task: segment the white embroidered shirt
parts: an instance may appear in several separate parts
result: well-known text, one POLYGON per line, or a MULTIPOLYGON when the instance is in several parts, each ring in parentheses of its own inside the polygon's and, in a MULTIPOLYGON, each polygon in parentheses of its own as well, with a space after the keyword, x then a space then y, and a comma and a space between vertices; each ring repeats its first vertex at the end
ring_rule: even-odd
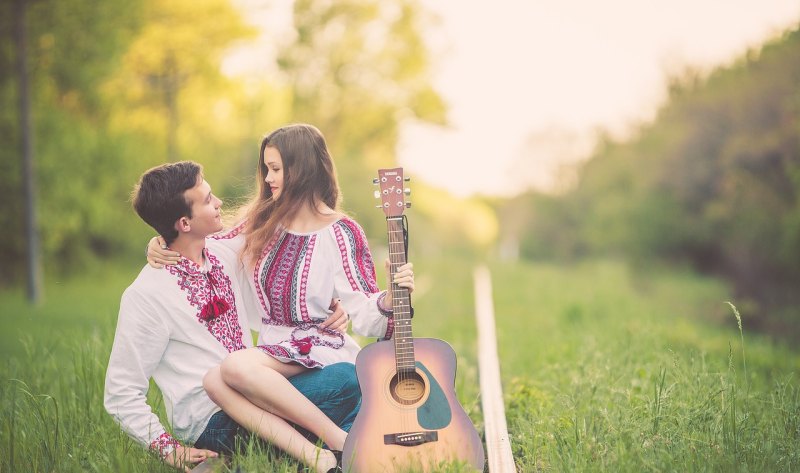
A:
POLYGON ((220 364, 230 352, 252 346, 250 326, 243 309, 237 306, 241 292, 235 272, 241 270, 237 253, 213 240, 207 240, 204 266, 200 266, 184 258, 178 265, 157 269, 146 265, 122 296, 114 342, 105 379, 105 407, 127 433, 140 443, 163 453, 177 444, 146 401, 150 377, 154 379, 162 393, 168 420, 176 437, 188 444, 193 443, 205 428, 212 414, 219 410, 203 389, 202 380, 208 370, 220 364))

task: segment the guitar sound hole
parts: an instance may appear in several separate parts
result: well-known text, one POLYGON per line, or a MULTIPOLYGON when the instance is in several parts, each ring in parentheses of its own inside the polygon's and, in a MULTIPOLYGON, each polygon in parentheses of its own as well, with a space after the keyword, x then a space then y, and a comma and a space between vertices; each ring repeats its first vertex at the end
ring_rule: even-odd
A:
POLYGON ((401 404, 408 405, 412 404, 418 401, 424 396, 425 390, 425 380, 415 371, 413 372, 402 372, 394 375, 390 383, 390 391, 394 400, 401 404))

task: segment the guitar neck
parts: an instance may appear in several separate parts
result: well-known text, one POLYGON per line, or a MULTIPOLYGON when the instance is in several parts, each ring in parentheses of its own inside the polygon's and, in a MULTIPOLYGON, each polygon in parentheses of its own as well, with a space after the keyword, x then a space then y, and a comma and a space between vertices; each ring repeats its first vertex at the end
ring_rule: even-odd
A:
MULTIPOLYGON (((410 299, 408 289, 399 286, 392 282, 390 288, 392 295, 392 303, 394 323, 394 339, 397 368, 398 372, 407 372, 415 370, 415 359, 412 328, 410 299)), ((390 279, 394 279, 399 267, 406 263, 405 241, 402 217, 389 217, 387 220, 389 247, 390 271, 390 279)))

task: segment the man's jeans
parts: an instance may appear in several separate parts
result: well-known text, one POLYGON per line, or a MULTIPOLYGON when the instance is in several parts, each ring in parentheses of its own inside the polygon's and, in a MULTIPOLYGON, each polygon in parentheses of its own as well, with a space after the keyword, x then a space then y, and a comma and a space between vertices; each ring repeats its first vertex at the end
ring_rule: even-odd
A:
MULTIPOLYGON (((336 424, 345 431, 349 431, 360 407, 361 395, 353 364, 343 362, 326 366, 322 369, 313 369, 288 379, 292 384, 336 424)), ((216 452, 227 453, 234 451, 237 434, 243 444, 249 436, 247 430, 240 426, 221 410, 212 416, 203 432, 194 444, 195 448, 208 449, 216 452)), ((318 441, 315 435, 296 425, 297 430, 314 442, 318 441)))

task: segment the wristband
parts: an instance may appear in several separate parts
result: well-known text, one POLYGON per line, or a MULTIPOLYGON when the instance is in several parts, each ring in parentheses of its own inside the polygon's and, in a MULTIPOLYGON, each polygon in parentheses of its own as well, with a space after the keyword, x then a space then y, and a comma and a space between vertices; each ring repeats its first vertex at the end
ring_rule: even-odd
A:
POLYGON ((178 441, 167 432, 165 432, 150 443, 150 449, 154 451, 163 459, 173 452, 180 444, 178 441))
POLYGON ((385 308, 384 304, 383 303, 386 297, 388 291, 384 291, 379 297, 377 300, 377 306, 378 308, 380 313, 385 316, 391 316, 393 313, 393 308, 385 308))

